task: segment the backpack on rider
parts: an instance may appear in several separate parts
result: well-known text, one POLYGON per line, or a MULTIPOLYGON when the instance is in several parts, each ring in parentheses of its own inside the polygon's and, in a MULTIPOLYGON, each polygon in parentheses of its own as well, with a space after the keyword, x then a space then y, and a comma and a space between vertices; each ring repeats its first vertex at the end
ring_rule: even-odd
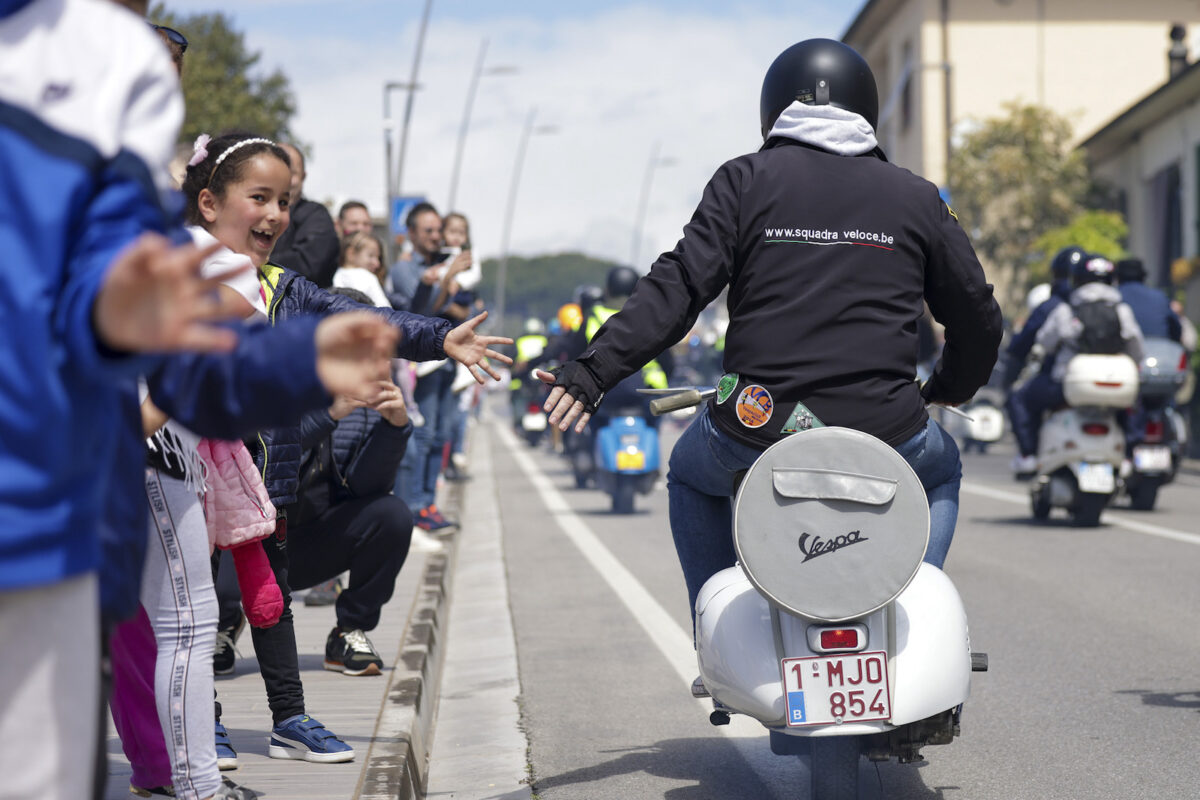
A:
MULTIPOLYGON (((1076 344, 1078 354, 1117 354, 1125 352, 1126 347, 1122 334, 1122 328, 1115 301, 1104 299, 1084 301, 1073 298, 1071 305, 1072 311, 1081 328, 1076 344)), ((1111 283, 1113 264, 1107 258, 1093 257, 1079 263, 1072 278, 1075 288, 1090 282, 1111 283)))

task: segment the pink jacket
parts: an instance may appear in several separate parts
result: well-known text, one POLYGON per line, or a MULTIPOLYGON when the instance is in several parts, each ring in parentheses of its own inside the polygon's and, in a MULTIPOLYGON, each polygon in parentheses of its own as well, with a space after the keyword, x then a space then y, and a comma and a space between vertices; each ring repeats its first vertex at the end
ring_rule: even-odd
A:
POLYGON ((276 524, 276 511, 270 500, 262 480, 245 445, 239 441, 202 439, 197 449, 207 468, 207 488, 204 501, 210 544, 225 549, 263 538, 274 532, 276 524))

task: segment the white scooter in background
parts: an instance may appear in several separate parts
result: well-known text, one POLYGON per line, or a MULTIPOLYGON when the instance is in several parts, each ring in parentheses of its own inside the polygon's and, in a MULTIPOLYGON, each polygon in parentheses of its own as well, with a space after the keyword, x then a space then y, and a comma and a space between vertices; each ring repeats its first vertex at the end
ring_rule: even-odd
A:
POLYGON ((1099 524, 1101 513, 1118 489, 1121 466, 1125 456, 1125 435, 1117 420, 1116 411, 1133 405, 1138 393, 1138 366, 1129 356, 1082 354, 1071 358, 1063 382, 1063 393, 1069 407, 1052 412, 1043 422, 1040 429, 1037 474, 1031 485, 1032 514, 1036 519, 1045 520, 1053 508, 1066 508, 1076 526, 1094 527, 1099 524))
MULTIPOLYGON (((897 452, 872 436, 850 429, 829 427, 793 434, 767 449, 746 474, 736 496, 733 537, 740 564, 717 573, 704 584, 697 599, 695 636, 701 680, 715 703, 710 722, 725 725, 733 714, 748 714, 768 728, 772 751, 780 755, 810 755, 812 797, 818 800, 853 800, 857 795, 860 757, 882 762, 896 756, 903 763, 921 761, 924 745, 950 743, 959 732, 962 706, 969 694, 971 671, 986 671, 987 655, 971 653, 965 610, 952 581, 939 569, 922 561, 929 537, 929 509, 920 480, 897 452)), ((650 405, 656 414, 699 403, 705 395, 693 389, 656 400, 650 405)))

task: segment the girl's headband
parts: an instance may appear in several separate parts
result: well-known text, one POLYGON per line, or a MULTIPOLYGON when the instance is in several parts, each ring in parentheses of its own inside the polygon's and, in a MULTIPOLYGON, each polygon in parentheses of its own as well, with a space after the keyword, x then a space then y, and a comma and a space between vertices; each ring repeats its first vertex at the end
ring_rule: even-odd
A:
MULTIPOLYGON (((275 143, 273 141, 263 138, 249 138, 237 142, 229 147, 218 156, 215 162, 206 185, 210 185, 217 170, 223 161, 232 153, 242 147, 247 145, 259 143, 274 147, 275 143)), ((204 148, 204 155, 207 156, 207 150, 204 148)), ((199 145, 199 138, 196 143, 199 145)), ((198 151, 193 157, 198 154, 198 151)))

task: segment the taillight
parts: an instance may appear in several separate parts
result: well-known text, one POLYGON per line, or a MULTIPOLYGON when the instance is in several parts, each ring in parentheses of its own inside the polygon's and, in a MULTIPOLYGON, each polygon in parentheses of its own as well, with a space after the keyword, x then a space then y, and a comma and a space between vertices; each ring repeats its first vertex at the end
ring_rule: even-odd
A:
POLYGON ((822 653, 835 652, 860 651, 866 648, 868 641, 868 635, 866 626, 858 623, 837 627, 826 627, 810 626, 807 632, 808 643, 813 651, 822 653))
POLYGON ((854 629, 821 630, 820 641, 822 648, 827 650, 842 649, 857 649, 859 638, 858 631, 854 629))
POLYGON ((540 413, 542 410, 541 404, 535 401, 536 402, 530 402, 527 408, 527 413, 534 414, 540 413))
POLYGON ((1109 425, 1102 423, 1087 423, 1082 426, 1084 433, 1094 436, 1100 436, 1107 435, 1109 431, 1109 425))
POLYGON ((1188 369, 1188 354, 1186 350, 1181 353, 1180 362, 1179 361, 1178 371, 1186 373, 1188 369))
POLYGON ((1099 387, 1104 388, 1119 388, 1123 386, 1123 383, 1119 381, 1115 382, 1107 382, 1095 381, 1094 384, 1099 387))
POLYGON ((1164 438, 1164 423, 1160 420, 1152 420, 1146 422, 1144 438, 1146 442, 1161 442, 1164 438))

